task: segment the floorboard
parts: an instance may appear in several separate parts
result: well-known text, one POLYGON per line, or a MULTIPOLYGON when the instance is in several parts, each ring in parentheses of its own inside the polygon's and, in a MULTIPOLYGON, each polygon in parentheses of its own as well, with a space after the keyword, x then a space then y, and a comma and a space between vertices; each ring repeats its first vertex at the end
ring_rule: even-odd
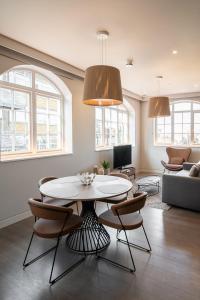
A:
MULTIPOLYGON (((165 211, 153 208, 145 207, 142 211, 145 227, 153 249, 152 254, 133 249, 133 253, 137 270, 135 274, 131 274, 115 267, 103 261, 97 261, 94 256, 89 256, 84 263, 53 286, 49 288, 48 279, 52 257, 52 253, 24 270, 22 264, 32 229, 33 218, 29 218, 0 230, 0 300, 49 300, 53 299, 100 300, 135 300, 200 300, 200 214, 191 211, 175 208, 165 211)), ((130 262, 126 246, 115 241, 115 231, 109 230, 113 241, 104 253, 107 257, 111 257, 129 265, 130 262)), ((60 271, 67 265, 76 260, 77 256, 67 250, 63 239, 56 266, 56 272, 60 271)), ((55 241, 40 240, 36 238, 30 255, 37 255, 52 245, 55 241)), ((142 231, 140 229, 129 235, 130 239, 139 244, 146 245, 142 231)), ((106 209, 106 205, 102 203, 97 205, 97 210, 100 212, 106 209)))

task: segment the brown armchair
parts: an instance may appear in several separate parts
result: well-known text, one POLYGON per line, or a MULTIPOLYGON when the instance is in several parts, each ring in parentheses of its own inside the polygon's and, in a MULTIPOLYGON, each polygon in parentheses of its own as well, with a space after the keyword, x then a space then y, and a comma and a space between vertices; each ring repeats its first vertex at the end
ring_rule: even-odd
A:
POLYGON ((164 173, 166 169, 170 171, 179 171, 183 169, 183 163, 188 161, 189 157, 191 153, 191 148, 179 148, 167 147, 166 150, 169 160, 168 163, 167 163, 162 160, 161 163, 164 167, 164 173))

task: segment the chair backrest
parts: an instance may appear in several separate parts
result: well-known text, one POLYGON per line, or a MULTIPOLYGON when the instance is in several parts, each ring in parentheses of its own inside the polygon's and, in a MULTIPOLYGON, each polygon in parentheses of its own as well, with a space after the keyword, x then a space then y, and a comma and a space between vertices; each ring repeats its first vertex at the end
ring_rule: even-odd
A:
MULTIPOLYGON (((42 184, 46 183, 47 182, 52 180, 57 179, 57 177, 51 176, 47 177, 45 177, 41 178, 38 182, 38 187, 40 188, 42 184)), ((42 201, 43 201, 43 200, 46 196, 40 192, 42 201)))
POLYGON ((113 172, 109 174, 112 176, 120 177, 125 179, 130 180, 128 176, 126 174, 120 173, 115 173, 113 172))
POLYGON ((111 208, 114 215, 123 215, 132 213, 137 211, 143 208, 144 207, 147 195, 147 193, 145 192, 139 192, 135 194, 134 193, 134 198, 126 200, 118 204, 112 205, 111 208))
POLYGON ((41 200, 37 199, 32 199, 32 198, 28 200, 28 203, 30 207, 32 213, 35 217, 50 220, 67 220, 69 216, 73 213, 73 209, 72 208, 60 207, 52 205, 51 205, 41 202, 41 200))
POLYGON ((38 187, 39 187, 43 184, 47 182, 52 180, 57 179, 57 177, 51 176, 47 177, 45 177, 41 178, 38 182, 38 187))
POLYGON ((183 162, 189 161, 188 160, 191 153, 191 148, 179 148, 167 147, 166 150, 167 153, 169 158, 169 163, 171 163, 171 158, 178 157, 183 159, 183 162))

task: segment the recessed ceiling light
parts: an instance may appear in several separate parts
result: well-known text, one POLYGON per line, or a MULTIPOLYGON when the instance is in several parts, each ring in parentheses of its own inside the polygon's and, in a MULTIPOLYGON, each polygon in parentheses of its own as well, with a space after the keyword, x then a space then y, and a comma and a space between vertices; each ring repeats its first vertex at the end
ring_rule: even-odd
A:
POLYGON ((172 54, 174 55, 178 54, 178 50, 172 50, 172 54))

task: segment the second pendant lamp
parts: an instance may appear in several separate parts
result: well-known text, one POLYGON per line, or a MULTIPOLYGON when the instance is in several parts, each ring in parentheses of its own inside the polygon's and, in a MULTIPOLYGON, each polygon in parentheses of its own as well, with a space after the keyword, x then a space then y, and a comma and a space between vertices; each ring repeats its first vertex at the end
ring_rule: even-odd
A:
MULTIPOLYGON (((166 116, 170 116, 170 109, 169 98, 165 96, 158 96, 156 97, 151 97, 149 101, 149 108, 148 117, 153 118, 166 116)), ((164 77, 160 76, 155 77, 158 79, 159 87, 159 95, 160 93, 160 80, 164 77)))
POLYGON ((123 102, 121 83, 120 72, 116 67, 110 66, 104 64, 104 59, 106 50, 105 47, 105 42, 110 34, 106 31, 101 31, 96 34, 101 43, 101 51, 102 65, 95 65, 90 67, 86 69, 85 79, 84 82, 84 86, 83 103, 88 105, 97 106, 109 106, 122 104, 123 102))

